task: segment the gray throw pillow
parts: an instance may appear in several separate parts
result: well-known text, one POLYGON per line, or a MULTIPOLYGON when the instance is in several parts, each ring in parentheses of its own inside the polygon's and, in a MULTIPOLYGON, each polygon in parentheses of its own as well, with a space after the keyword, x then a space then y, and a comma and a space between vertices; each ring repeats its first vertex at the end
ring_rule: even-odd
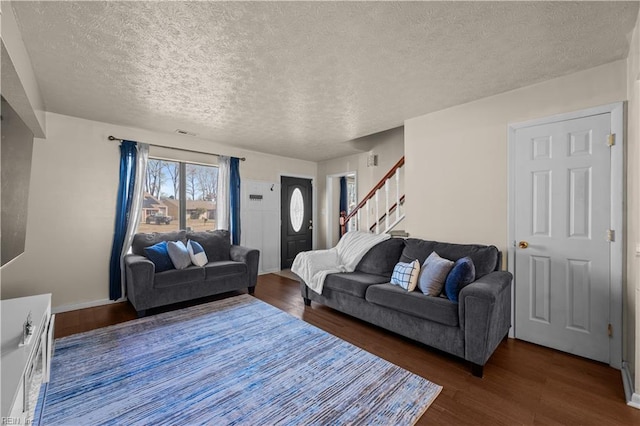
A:
POLYGON ((427 258, 422 266, 420 275, 418 281, 418 287, 422 293, 431 296, 439 296, 441 292, 448 274, 454 265, 454 262, 446 259, 441 258, 434 250, 427 258))
POLYGON ((187 232, 187 238, 197 242, 203 247, 209 262, 226 261, 230 260, 230 250, 231 244, 229 231, 225 230, 217 230, 213 231, 187 232))
POLYGON ((132 246, 132 253, 139 255, 145 255, 144 248, 152 246, 163 241, 181 241, 186 243, 186 231, 182 230, 178 231, 161 233, 156 232, 150 233, 139 233, 134 235, 132 246))
POLYGON ((187 248, 182 241, 169 241, 167 244, 167 248, 169 256, 173 264, 176 269, 184 269, 190 265, 191 265, 191 259, 189 254, 187 248))

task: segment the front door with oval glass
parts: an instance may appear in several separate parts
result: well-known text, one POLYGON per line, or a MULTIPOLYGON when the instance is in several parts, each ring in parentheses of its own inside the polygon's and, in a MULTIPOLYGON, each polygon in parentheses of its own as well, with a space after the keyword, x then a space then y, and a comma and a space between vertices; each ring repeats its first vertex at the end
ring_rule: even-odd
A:
POLYGON ((286 269, 290 268, 295 257, 299 253, 303 251, 308 251, 312 249, 312 232, 313 228, 312 217, 312 204, 311 200, 312 192, 312 184, 310 179, 287 177, 282 176, 281 179, 281 268, 286 269))

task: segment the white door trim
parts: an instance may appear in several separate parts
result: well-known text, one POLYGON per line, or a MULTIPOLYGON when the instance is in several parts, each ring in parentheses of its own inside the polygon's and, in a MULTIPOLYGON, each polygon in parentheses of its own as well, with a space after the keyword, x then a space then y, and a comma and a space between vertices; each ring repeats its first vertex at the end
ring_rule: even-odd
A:
MULTIPOLYGON (((611 267, 610 274, 611 282, 610 305, 610 322, 613 328, 613 335, 610 341, 610 366, 617 369, 621 369, 622 361, 622 306, 624 259, 623 255, 626 229, 624 227, 623 215, 624 191, 624 142, 626 138, 624 130, 624 102, 619 102, 568 113, 558 114, 548 117, 521 122, 508 124, 508 240, 507 269, 515 276, 515 154, 516 130, 528 127, 552 123, 607 113, 611 113, 611 130, 616 136, 615 144, 611 149, 611 225, 615 233, 615 241, 611 243, 610 260, 611 267)), ((512 326, 509 332, 509 337, 515 337, 515 280, 512 286, 512 326)))

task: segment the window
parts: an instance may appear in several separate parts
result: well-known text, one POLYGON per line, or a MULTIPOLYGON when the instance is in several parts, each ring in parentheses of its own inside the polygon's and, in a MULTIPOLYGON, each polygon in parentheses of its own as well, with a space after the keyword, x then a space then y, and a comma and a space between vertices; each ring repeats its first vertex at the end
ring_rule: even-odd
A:
POLYGON ((184 229, 198 231, 216 229, 216 205, 218 174, 218 168, 213 166, 150 158, 147 165, 147 172, 141 219, 136 232, 163 232, 184 229))
POLYGON ((304 216, 304 201, 301 192, 299 188, 295 188, 292 194, 290 201, 290 219, 292 227, 294 232, 299 232, 301 229, 304 216))

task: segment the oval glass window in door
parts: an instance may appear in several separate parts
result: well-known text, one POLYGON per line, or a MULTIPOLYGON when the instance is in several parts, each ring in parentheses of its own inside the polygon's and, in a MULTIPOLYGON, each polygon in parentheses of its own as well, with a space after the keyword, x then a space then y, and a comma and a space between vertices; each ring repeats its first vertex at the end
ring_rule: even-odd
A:
POLYGON ((294 232, 299 232, 302 226, 304 215, 304 205, 302 193, 299 188, 295 188, 292 193, 290 200, 290 210, 289 214, 292 228, 293 228, 294 232))

